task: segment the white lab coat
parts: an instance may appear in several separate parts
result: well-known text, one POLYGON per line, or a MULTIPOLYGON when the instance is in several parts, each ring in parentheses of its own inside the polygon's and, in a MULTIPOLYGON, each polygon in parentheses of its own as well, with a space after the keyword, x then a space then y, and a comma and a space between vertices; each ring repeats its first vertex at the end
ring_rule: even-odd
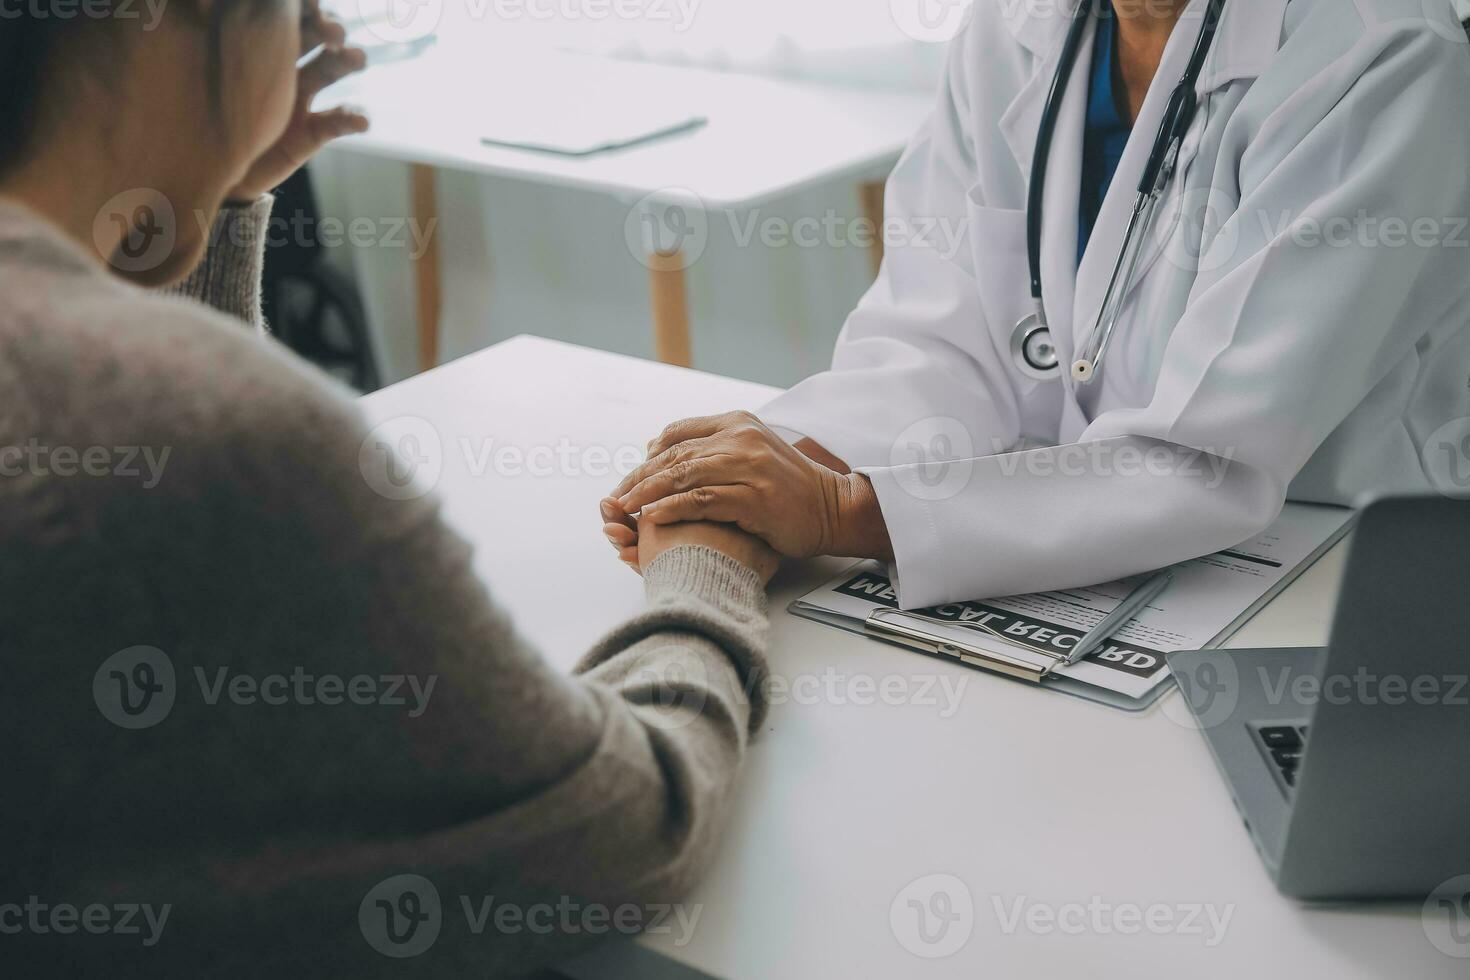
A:
POLYGON ((1103 582, 1240 544, 1271 525, 1287 498, 1348 503, 1371 491, 1431 492, 1422 454, 1431 435, 1470 408, 1470 47, 1454 31, 1450 0, 1231 0, 1199 86, 1202 103, 1099 381, 1079 390, 1066 371, 1096 319, 1150 147, 1197 37, 1205 0, 1194 0, 1171 39, 1081 263, 1076 262, 1082 136, 1091 42, 1085 44, 1064 102, 1048 172, 1043 240, 1044 300, 1064 369, 1060 378, 1036 383, 1018 370, 1010 350, 1014 324, 1032 309, 1026 259, 1025 204, 1035 137, 1075 0, 977 0, 969 30, 954 44, 940 101, 888 182, 887 213, 908 238, 890 247, 880 278, 843 328, 831 369, 798 385, 762 411, 765 421, 790 435, 807 435, 872 479, 893 542, 900 602, 907 607, 1103 582), (947 255, 934 222, 968 223, 963 248, 947 255))

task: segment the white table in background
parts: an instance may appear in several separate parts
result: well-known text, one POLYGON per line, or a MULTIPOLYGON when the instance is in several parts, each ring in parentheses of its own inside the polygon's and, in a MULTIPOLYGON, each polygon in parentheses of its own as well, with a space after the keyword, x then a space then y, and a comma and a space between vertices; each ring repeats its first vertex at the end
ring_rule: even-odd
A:
MULTIPOLYGON (((633 232, 651 277, 655 346, 660 361, 687 365, 691 358, 684 270, 697 258, 690 248, 703 248, 697 224, 710 213, 744 211, 834 180, 857 180, 866 219, 882 227, 882 183, 933 100, 927 97, 548 51, 476 50, 441 42, 413 59, 378 66, 331 89, 326 99, 363 105, 372 119, 372 131, 334 143, 337 150, 411 163, 411 208, 420 223, 437 216, 435 167, 609 194, 638 209, 633 232), (536 99, 537 89, 554 85, 558 92, 577 86, 599 91, 627 91, 632 98, 670 99, 709 120, 702 129, 580 159, 483 144, 475 107, 497 98, 536 99)), ((416 267, 421 366, 428 368, 438 362, 439 256, 432 239, 416 267)), ((881 258, 881 236, 873 249, 875 262, 881 258)))
MULTIPOLYGON (((786 568, 773 587, 771 667, 782 678, 901 678, 919 684, 932 677, 967 686, 952 717, 919 703, 778 703, 751 751, 729 830, 709 876, 687 901, 703 908, 691 941, 677 946, 672 935, 611 944, 563 968, 574 977, 680 977, 694 971, 743 980, 838 978, 1163 978, 1287 980, 1466 977, 1466 963, 1443 956, 1427 940, 1415 904, 1312 910, 1278 896, 1262 867, 1200 737, 1171 720, 1171 710, 1131 715, 891 648, 789 616, 784 606, 841 567, 829 560, 786 568), (1017 902, 1063 908, 1095 899, 1114 905, 1234 908, 1222 942, 1208 949, 1202 936, 1087 931, 1078 935, 1002 929, 1017 902), (943 959, 925 959, 905 948, 890 925, 890 907, 909 883, 937 873, 959 878, 973 896, 973 931, 963 948, 943 959)), ((600 533, 596 504, 614 481, 606 473, 606 457, 634 453, 670 418, 762 405, 772 389, 523 336, 387 389, 363 402, 374 421, 409 415, 430 421, 440 436, 446 515, 478 547, 477 567, 518 623, 558 666, 566 669, 601 633, 641 608, 641 585, 615 559, 600 533), (539 454, 541 464, 474 475, 485 440, 539 454)), ((1344 551, 1339 547, 1237 636, 1239 646, 1313 645, 1324 641, 1344 551)))

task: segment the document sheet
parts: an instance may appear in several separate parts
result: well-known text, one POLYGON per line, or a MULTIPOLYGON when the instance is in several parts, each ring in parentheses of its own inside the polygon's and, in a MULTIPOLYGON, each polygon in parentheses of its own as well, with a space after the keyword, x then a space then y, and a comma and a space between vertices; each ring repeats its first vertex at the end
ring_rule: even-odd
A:
MULTIPOLYGON (((1097 651, 1076 665, 1058 667, 1044 683, 1121 706, 1144 707, 1163 693, 1169 678, 1164 656, 1175 651, 1205 649, 1222 643, 1347 532, 1353 515, 1350 509, 1289 503, 1275 525, 1239 547, 1180 564, 1171 586, 1097 651)), ((958 603, 888 617, 918 628, 940 640, 995 650, 1009 645, 1065 657, 1083 637, 1149 576, 1140 576, 1103 585, 958 603)), ((895 592, 884 566, 865 561, 791 605, 792 613, 860 632, 875 609, 897 609, 895 592)))

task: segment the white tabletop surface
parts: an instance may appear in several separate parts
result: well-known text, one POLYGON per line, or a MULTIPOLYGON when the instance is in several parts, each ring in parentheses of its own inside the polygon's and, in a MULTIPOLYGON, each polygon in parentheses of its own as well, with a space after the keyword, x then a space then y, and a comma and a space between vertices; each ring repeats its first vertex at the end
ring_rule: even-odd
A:
POLYGON ((933 103, 929 96, 866 90, 560 52, 510 50, 441 42, 415 59, 376 66, 324 93, 322 105, 347 102, 364 106, 373 122, 371 132, 334 143, 339 152, 362 153, 547 184, 582 188, 637 200, 653 194, 677 203, 699 202, 717 210, 753 207, 832 179, 884 177, 933 103), (630 148, 577 159, 480 143, 495 116, 495 100, 545 100, 552 106, 571 89, 608 101, 608 92, 676 104, 709 121, 702 129, 630 148))
MULTIPOLYGON (((1416 904, 1310 910, 1275 893, 1198 734, 1177 723, 1171 706, 1135 716, 891 648, 789 616, 784 606, 841 566, 819 561, 788 568, 777 579, 773 598, 772 671, 802 693, 777 704, 751 750, 726 840, 707 879, 687 901, 702 908, 693 936, 681 944, 671 935, 613 945, 571 966, 574 976, 679 975, 678 965, 729 978, 901 977, 1010 978, 1464 978, 1467 963, 1445 957, 1427 941, 1416 904), (931 875, 945 875, 953 932, 929 947, 890 923, 891 908, 912 918, 906 888, 931 875), (865 681, 908 685, 913 697, 864 704, 865 681), (1155 906, 1181 927, 1157 936, 1128 917, 1155 906), (951 713, 929 685, 961 692, 951 713), (918 956, 959 940, 966 940, 944 959, 918 956), (1201 907, 1200 934, 1182 928, 1193 907, 1201 907), (1210 910, 1229 923, 1213 946, 1210 910)), ((601 537, 596 504, 613 483, 605 456, 634 455, 671 418, 762 405, 772 389, 523 336, 396 386, 363 401, 373 421, 408 416, 428 420, 441 440, 439 485, 449 519, 477 545, 477 567, 524 631, 564 669, 601 633, 640 608, 641 589, 601 537), (541 462, 517 468, 507 446, 541 462)), ((1297 646, 1323 642, 1344 551, 1339 547, 1237 636, 1235 646, 1297 646)), ((937 913, 932 880, 917 889, 937 913)))

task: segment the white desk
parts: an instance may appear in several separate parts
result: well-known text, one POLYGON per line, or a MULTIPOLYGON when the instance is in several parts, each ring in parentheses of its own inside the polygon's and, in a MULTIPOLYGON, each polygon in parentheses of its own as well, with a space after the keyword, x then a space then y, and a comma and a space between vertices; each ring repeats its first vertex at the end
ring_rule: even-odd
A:
MULTIPOLYGON (((436 216, 435 167, 610 194, 630 205, 629 244, 650 271, 656 350, 663 361, 688 365, 691 357, 684 272, 702 250, 711 213, 751 209, 830 181, 857 179, 867 220, 882 227, 882 182, 933 101, 927 96, 889 93, 564 53, 483 48, 445 40, 414 59, 376 67, 331 89, 324 101, 361 103, 372 118, 372 131, 334 143, 339 152, 367 154, 412 163, 412 215, 422 223, 436 216), (581 89, 630 93, 628 97, 672 100, 709 120, 698 131, 581 159, 482 144, 476 108, 498 99, 537 98, 538 88, 553 87, 558 93, 581 89)), ((418 263, 420 358, 425 369, 437 362, 438 256, 431 244, 418 263)))
MULTIPOLYGON (((680 975, 675 963, 728 978, 911 977, 1012 978, 1464 978, 1466 963, 1444 957, 1425 939, 1417 906, 1310 911, 1275 894, 1198 735, 1171 722, 1168 711, 1132 716, 846 635, 784 614, 785 603, 830 575, 834 562, 785 569, 773 594, 772 671, 783 677, 936 678, 966 684, 958 712, 945 719, 934 706, 787 702, 776 706, 751 753, 727 839, 708 878, 689 900, 704 907, 692 941, 680 948, 668 936, 606 948, 569 966, 576 977, 680 975), (1086 905, 1094 896, 1113 905, 1206 904, 1235 907, 1223 943, 1208 949, 1199 935, 1004 933, 994 897, 1009 918, 1015 902, 1086 905), (933 873, 957 876, 974 897, 973 931, 965 946, 946 959, 922 959, 903 948, 890 925, 890 904, 910 882, 933 873)), ((761 405, 771 389, 535 339, 518 338, 372 396, 364 402, 374 420, 410 414, 431 421, 444 443, 442 489, 449 517, 478 547, 478 567, 521 626, 559 666, 567 667, 600 633, 640 608, 640 582, 617 562, 600 533, 596 504, 613 480, 580 474, 582 461, 644 444, 671 417, 761 405), (473 476, 462 449, 485 441, 525 448, 563 446, 572 463, 556 476, 473 476), (581 615, 567 616, 565 596, 577 596, 581 615)), ((1339 548, 1238 636, 1240 645, 1303 645, 1323 642, 1343 552, 1339 548)))

